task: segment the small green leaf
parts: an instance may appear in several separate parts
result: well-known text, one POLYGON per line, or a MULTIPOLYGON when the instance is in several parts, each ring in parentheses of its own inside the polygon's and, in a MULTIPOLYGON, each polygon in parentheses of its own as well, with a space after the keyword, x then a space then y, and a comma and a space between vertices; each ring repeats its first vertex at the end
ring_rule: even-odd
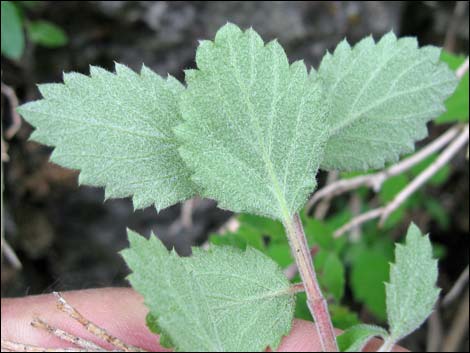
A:
POLYGON ((245 251, 228 247, 215 247, 206 252, 197 248, 193 248, 193 255, 188 258, 180 258, 173 252, 169 252, 157 238, 153 236, 148 240, 129 230, 130 247, 121 253, 132 271, 129 279, 134 289, 143 295, 145 302, 156 322, 151 322, 151 327, 163 334, 164 341, 173 343, 177 351, 262 351, 268 347, 275 349, 283 336, 290 331, 295 302, 289 281, 285 277, 278 265, 259 251, 249 248, 245 251))
POLYGON ((170 338, 163 333, 158 323, 158 319, 150 313, 148 313, 146 317, 146 324, 150 331, 154 333, 159 335, 159 345, 166 348, 174 348, 174 344, 172 343, 170 338))
POLYGON ((400 206, 393 212, 389 215, 387 219, 382 226, 383 231, 384 230, 391 230, 398 226, 404 219, 406 216, 407 208, 409 208, 409 204, 411 203, 413 197, 417 196, 416 195, 412 195, 411 197, 400 206))
POLYGON ((284 244, 278 243, 270 244, 265 252, 267 255, 277 263, 278 263, 281 268, 285 268, 292 264, 294 260, 293 259, 291 254, 291 250, 287 240, 284 244))
MULTIPOLYGON (((409 184, 410 180, 407 175, 401 174, 388 179, 384 182, 378 195, 382 203, 386 204, 390 202, 409 184)), ((409 198, 398 208, 389 216, 383 226, 383 229, 392 229, 397 226, 397 224, 401 223, 404 217, 407 210, 412 203, 416 195, 413 195, 409 198)))
POLYGON ((264 235, 257 229, 242 223, 236 233, 236 236, 244 240, 247 246, 250 246, 258 250, 262 251, 265 247, 264 235))
POLYGON ((443 245, 435 243, 432 244, 433 252, 433 257, 439 260, 441 260, 447 256, 447 247, 443 245))
POLYGON ((386 284, 386 298, 388 322, 389 322, 391 339, 396 342, 418 328, 427 318, 431 313, 440 291, 436 286, 437 276, 438 276, 437 261, 433 259, 431 243, 428 236, 423 236, 417 226, 412 224, 408 230, 405 244, 397 244, 395 251, 395 263, 391 265, 390 274, 390 282, 386 284))
POLYGON ((228 233, 224 234, 212 234, 209 236, 209 240, 211 244, 218 245, 225 245, 235 247, 243 250, 246 249, 247 245, 247 240, 239 234, 237 233, 228 233))
POLYGON ((252 28, 244 32, 232 24, 227 24, 217 32, 214 42, 202 41, 197 49, 196 58, 198 69, 186 71, 187 89, 183 95, 181 104, 184 123, 175 128, 182 145, 179 153, 194 172, 192 179, 201 187, 203 196, 217 200, 220 207, 237 212, 246 212, 284 221, 300 210, 316 185, 315 177, 320 163, 328 131, 326 124, 327 107, 320 83, 313 71, 309 74, 304 63, 299 61, 290 65, 282 47, 275 41, 266 44, 252 28))
POLYGON ((351 327, 360 323, 357 313, 353 312, 348 307, 332 304, 334 303, 329 303, 328 308, 330 312, 331 317, 333 326, 338 329, 345 330, 351 327))
POLYGON ((31 41, 35 43, 46 47, 53 48, 59 47, 64 45, 68 43, 68 38, 65 32, 61 28, 56 25, 52 23, 47 21, 40 20, 28 23, 27 27, 31 41))
POLYGON ((161 334, 161 328, 159 327, 157 318, 155 317, 150 313, 149 312, 146 316, 146 324, 150 331, 157 334, 161 334))
POLYGON ((1 53, 10 59, 17 60, 22 56, 25 44, 21 18, 15 5, 9 1, 1 1, 1 53))
MULTIPOLYGON (((431 196, 427 196, 423 201, 423 205, 427 213, 431 216, 434 221, 436 221, 440 228, 444 230, 448 230, 451 223, 450 213, 453 212, 446 207, 446 205, 435 199, 431 196)), ((438 257, 440 256, 435 256, 438 257)))
POLYGON ((457 84, 456 76, 445 63, 439 62, 440 49, 428 46, 419 49, 415 38, 397 38, 391 31, 375 44, 371 36, 362 40, 352 48, 345 40, 339 44, 333 54, 326 54, 321 63, 318 73, 324 84, 331 109, 329 119, 331 135, 325 150, 325 156, 321 166, 327 169, 348 170, 363 170, 382 168, 386 162, 398 161, 399 156, 414 151, 414 142, 427 136, 426 122, 445 112, 444 100, 452 94, 457 84))
POLYGON ((333 230, 327 225, 323 222, 312 218, 308 218, 305 223, 305 232, 310 246, 317 244, 320 248, 320 249, 333 251, 335 248, 335 240, 333 236, 333 230))
MULTIPOLYGON (((467 72, 461 79, 454 93, 446 102, 447 111, 435 120, 439 124, 457 122, 468 122, 469 112, 469 73, 467 72)), ((451 69, 456 70, 465 60, 465 56, 459 56, 443 51, 441 54, 441 61, 447 63, 451 69)))
POLYGON ((306 294, 302 292, 303 293, 297 293, 296 297, 295 318, 304 320, 309 321, 313 321, 313 319, 310 311, 307 305, 307 301, 306 294))
POLYGON ((116 63, 116 75, 98 67, 90 67, 91 77, 76 73, 64 73, 64 84, 46 84, 38 86, 44 99, 23 105, 18 110, 36 129, 30 138, 47 145, 56 147, 51 157, 51 161, 68 168, 81 170, 79 183, 97 186, 105 186, 106 198, 132 196, 135 208, 142 208, 154 204, 158 210, 193 196, 195 189, 189 178, 190 173, 177 151, 178 144, 171 129, 181 120, 178 105, 178 100, 184 88, 177 80, 170 76, 165 80, 144 66, 139 75, 123 65, 116 63))
POLYGON ((407 186, 410 181, 406 175, 402 174, 390 178, 385 181, 382 186, 378 195, 382 203, 387 203, 393 200, 398 193, 403 190, 403 188, 407 186))
POLYGON ((238 217, 239 222, 246 227, 250 227, 264 236, 268 236, 270 239, 270 241, 279 242, 285 242, 285 231, 283 226, 281 222, 273 220, 268 218, 250 214, 240 214, 238 217))
POLYGON ((315 256, 314 260, 316 269, 318 273, 318 278, 321 286, 325 289, 326 293, 331 294, 336 301, 339 302, 344 294, 345 278, 345 272, 343 263, 335 253, 329 253, 325 251, 319 251, 315 256))
POLYGON ((380 327, 372 325, 361 324, 352 327, 337 337, 338 345, 341 352, 361 352, 365 346, 372 338, 377 336, 385 339, 388 335, 387 331, 380 327))
POLYGON ((31 10, 35 8, 42 3, 40 2, 42 1, 16 1, 22 6, 28 9, 32 9, 31 10))
POLYGON ((389 274, 389 263, 390 259, 381 251, 374 249, 362 249, 355 257, 352 262, 351 283, 353 293, 356 300, 363 302, 370 311, 380 319, 385 321, 386 317, 385 290, 384 282, 388 280, 389 274))

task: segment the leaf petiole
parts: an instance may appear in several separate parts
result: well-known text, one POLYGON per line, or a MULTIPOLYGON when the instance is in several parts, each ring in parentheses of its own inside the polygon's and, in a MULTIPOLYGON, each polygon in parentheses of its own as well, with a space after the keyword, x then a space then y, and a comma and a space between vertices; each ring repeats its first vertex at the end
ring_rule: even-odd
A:
POLYGON ((297 265, 305 290, 307 297, 307 305, 315 321, 319 339, 322 347, 322 351, 329 352, 335 352, 339 351, 337 345, 336 338, 328 309, 327 303, 321 292, 316 275, 311 255, 301 221, 297 213, 290 219, 284 219, 284 224, 291 249, 297 265))
POLYGON ((384 342, 380 348, 379 348, 378 352, 391 352, 393 347, 395 343, 395 341, 390 335, 384 342))

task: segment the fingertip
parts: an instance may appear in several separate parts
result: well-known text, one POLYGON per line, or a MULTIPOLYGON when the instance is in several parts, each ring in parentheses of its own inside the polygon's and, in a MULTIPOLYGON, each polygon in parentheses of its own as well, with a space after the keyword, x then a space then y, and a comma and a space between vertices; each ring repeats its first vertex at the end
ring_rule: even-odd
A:
POLYGON ((294 320, 292 329, 289 335, 284 337, 278 349, 279 352, 304 352, 321 351, 321 347, 315 326, 313 322, 301 320, 294 320))
MULTIPOLYGON (((158 336, 150 332, 145 324, 146 309, 141 296, 129 288, 106 288, 66 292, 63 293, 64 298, 86 318, 104 329, 112 335, 131 345, 138 346, 150 351, 167 351, 158 345, 158 336)), ((87 331, 76 321, 57 309, 55 298, 50 294, 45 295, 29 296, 24 298, 2 299, 1 304, 1 329, 2 339, 48 348, 60 348, 71 347, 71 345, 41 330, 32 327, 30 323, 36 316, 51 325, 83 338, 94 342, 108 349, 114 348, 107 343, 101 341, 87 331)))
MULTIPOLYGON (((297 320, 294 320, 292 329, 289 335, 284 337, 277 351, 282 352, 311 352, 322 351, 320 342, 316 327, 313 322, 295 319, 297 320)), ((382 340, 373 338, 366 346, 363 351, 366 352, 375 352, 379 349, 383 342, 382 340)), ((392 351, 397 352, 407 352, 409 351, 400 346, 395 346, 392 351)), ((336 335, 340 335, 343 331, 335 329, 336 335)))

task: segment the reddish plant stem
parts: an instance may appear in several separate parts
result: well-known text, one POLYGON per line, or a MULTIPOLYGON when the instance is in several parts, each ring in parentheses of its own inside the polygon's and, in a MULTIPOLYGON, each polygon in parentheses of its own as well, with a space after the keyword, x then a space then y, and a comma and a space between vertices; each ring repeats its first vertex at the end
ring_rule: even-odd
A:
MULTIPOLYGON (((286 277, 290 280, 292 280, 297 274, 298 273, 297 264, 294 262, 284 270, 284 273, 286 277)), ((315 245, 310 249, 310 253, 313 258, 319 250, 319 247, 315 245)))
POLYGON ((302 283, 297 283, 290 286, 290 292, 295 294, 298 293, 305 292, 304 284, 302 283))
POLYGON ((307 297, 307 304, 312 315, 315 321, 318 334, 323 351, 328 352, 338 352, 336 338, 329 313, 327 303, 321 292, 316 275, 311 256, 301 221, 299 215, 295 214, 292 219, 284 221, 284 226, 286 230, 289 241, 305 290, 307 297))

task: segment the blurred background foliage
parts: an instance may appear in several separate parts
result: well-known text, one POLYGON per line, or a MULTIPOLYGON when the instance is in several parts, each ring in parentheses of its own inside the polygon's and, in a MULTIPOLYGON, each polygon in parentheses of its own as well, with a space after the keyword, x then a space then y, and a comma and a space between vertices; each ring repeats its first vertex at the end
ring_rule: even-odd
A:
MULTIPOLYGON (((278 38, 292 61, 303 58, 307 64, 317 67, 322 56, 346 36, 352 44, 370 33, 377 38, 392 29, 400 36, 408 35, 417 36, 421 45, 431 44, 446 47, 441 59, 453 69, 458 68, 468 55, 469 24, 467 2, 416 1, 412 2, 304 2, 300 1, 258 2, 82 1, 1 1, 2 101, 2 183, 4 187, 2 210, 2 245, 5 255, 2 263, 1 296, 16 296, 62 290, 127 285, 124 278, 128 271, 117 252, 126 246, 126 226, 146 235, 153 231, 170 247, 174 247, 181 255, 190 255, 192 245, 225 244, 240 247, 252 246, 269 255, 283 267, 294 283, 299 281, 280 222, 250 215, 235 215, 220 209, 210 200, 194 199, 158 213, 152 208, 133 212, 130 199, 103 201, 104 190, 76 185, 78 173, 47 163, 51 149, 26 141, 32 128, 17 118, 12 109, 17 103, 37 99, 39 94, 35 86, 37 82, 59 82, 63 71, 88 72, 88 65, 98 65, 112 70, 114 60, 138 70, 143 63, 163 75, 169 73, 183 80, 183 69, 194 67, 194 53, 199 39, 212 37, 219 27, 229 20, 243 27, 253 26, 266 40, 278 38)), ((393 261, 393 243, 401 241, 411 220, 430 233, 436 255, 440 260, 439 284, 445 294, 466 274, 467 282, 454 302, 441 308, 427 324, 404 343, 411 349, 432 350, 436 334, 441 349, 450 338, 445 328, 453 326, 463 300, 468 302, 469 173, 464 150, 391 215, 381 228, 376 219, 363 224, 338 237, 335 232, 357 215, 386 204, 437 158, 436 153, 405 173, 389 178, 377 193, 364 187, 331 199, 320 207, 304 210, 302 217, 321 284, 329 300, 335 326, 344 329, 359 322, 382 323, 385 318, 384 282, 388 279, 389 263, 393 261)), ((448 111, 431 124, 429 137, 417 146, 423 146, 442 134, 453 124, 468 123, 468 72, 461 81, 456 93, 447 102, 448 111)), ((295 316, 311 320, 304 300, 299 300, 295 316)), ((468 351, 468 331, 451 348, 468 351)), ((318 177, 320 188, 327 182, 328 174, 321 172, 318 177)), ((336 177, 349 179, 359 174, 347 173, 336 177)))
POLYGON ((67 44, 68 39, 64 31, 59 27, 51 22, 43 20, 30 21, 27 16, 28 9, 33 10, 39 3, 34 1, 20 1, 16 2, 6 1, 2 1, 1 6, 2 21, 1 28, 2 37, 1 38, 1 53, 7 58, 14 60, 20 59, 23 54, 25 47, 25 33, 31 42, 41 46, 52 48, 59 47, 67 44))

